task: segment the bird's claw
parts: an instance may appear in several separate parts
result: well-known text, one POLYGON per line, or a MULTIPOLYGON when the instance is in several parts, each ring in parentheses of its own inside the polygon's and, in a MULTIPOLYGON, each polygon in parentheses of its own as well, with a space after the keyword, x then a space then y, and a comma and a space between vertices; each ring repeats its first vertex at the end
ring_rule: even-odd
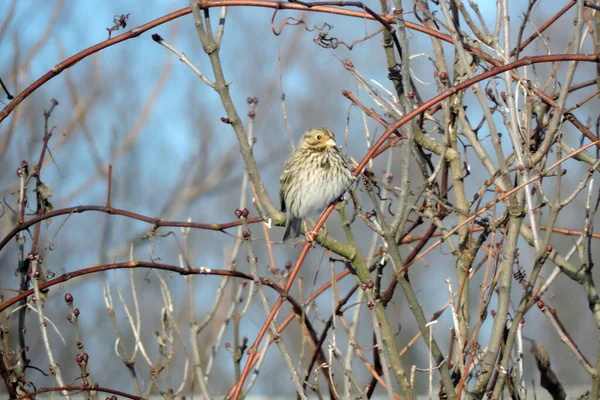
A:
POLYGON ((306 238, 307 242, 312 243, 318 234, 318 232, 316 231, 309 231, 305 233, 306 238))

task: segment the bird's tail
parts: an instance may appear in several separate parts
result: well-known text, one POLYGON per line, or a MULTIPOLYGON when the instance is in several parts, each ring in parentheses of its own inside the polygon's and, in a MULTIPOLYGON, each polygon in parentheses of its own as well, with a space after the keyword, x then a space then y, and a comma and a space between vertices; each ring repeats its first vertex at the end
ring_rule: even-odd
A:
POLYGON ((302 220, 297 218, 288 218, 287 224, 286 225, 286 229, 282 240, 285 241, 290 238, 295 238, 299 237, 301 230, 301 224, 302 220))

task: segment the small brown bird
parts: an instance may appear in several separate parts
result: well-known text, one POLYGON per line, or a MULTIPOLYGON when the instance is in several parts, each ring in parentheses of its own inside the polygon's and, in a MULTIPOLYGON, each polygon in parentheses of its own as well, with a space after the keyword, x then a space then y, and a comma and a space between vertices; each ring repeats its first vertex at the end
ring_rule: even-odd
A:
POLYGON ((346 163, 336 146, 333 130, 323 127, 319 127, 310 130, 304 134, 297 147, 285 162, 283 174, 280 179, 280 192, 281 208, 283 212, 287 212, 287 222, 283 240, 299 237, 302 219, 321 212, 334 201, 344 194, 348 187, 357 178, 346 168, 346 163))

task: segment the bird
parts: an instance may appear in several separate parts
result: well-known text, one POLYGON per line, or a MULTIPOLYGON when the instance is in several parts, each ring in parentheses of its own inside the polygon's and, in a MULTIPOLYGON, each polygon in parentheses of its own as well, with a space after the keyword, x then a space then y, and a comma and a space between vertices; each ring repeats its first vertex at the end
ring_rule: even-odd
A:
MULTIPOLYGON (((299 237, 302 219, 320 213, 337 199, 341 197, 356 178, 346 167, 346 162, 336 146, 334 131, 325 127, 318 127, 309 130, 303 135, 296 148, 287 159, 284 165, 284 170, 280 178, 280 192, 281 210, 286 213, 287 217, 286 229, 282 240, 299 237)), ((310 232, 306 237, 310 241, 314 238, 315 232, 310 232), (312 233, 312 238, 308 235, 312 233)))

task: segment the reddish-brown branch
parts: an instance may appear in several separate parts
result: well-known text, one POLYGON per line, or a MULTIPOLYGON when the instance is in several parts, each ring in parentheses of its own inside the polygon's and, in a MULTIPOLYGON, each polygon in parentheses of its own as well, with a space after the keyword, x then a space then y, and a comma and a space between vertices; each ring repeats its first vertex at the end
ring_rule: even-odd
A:
POLYGON ((581 351, 577 343, 575 342, 562 322, 559 318, 555 309, 550 308, 543 300, 534 301, 538 307, 547 317, 552 319, 556 324, 556 329, 562 332, 563 339, 569 342, 568 344, 578 355, 585 364, 591 368, 592 368, 592 365, 585 355, 581 351))
MULTIPOLYGON (((248 357, 239 381, 236 385, 234 391, 233 399, 238 399, 245 381, 250 371, 252 365, 256 362, 258 353, 258 348, 268 328, 273 321, 281 306, 286 299, 285 295, 279 297, 258 334, 253 344, 247 351, 248 357)), ((287 294, 291 288, 299 271, 299 270, 311 247, 311 243, 307 241, 303 246, 301 253, 296 263, 289 276, 284 289, 285 293, 287 294)), ((331 204, 324 213, 313 230, 314 232, 318 232, 331 212, 332 212, 335 205, 331 204)))
MULTIPOLYGON (((535 30, 537 31, 524 41, 523 41, 519 47, 519 53, 527 46, 537 38, 541 36, 544 31, 552 25, 552 24, 569 10, 576 4, 576 0, 571 0, 571 2, 565 6, 554 15, 545 23, 535 30)), ((515 55, 518 50, 514 49, 510 53, 511 57, 515 55)))
MULTIPOLYGON (((178 227, 209 230, 222 231, 242 225, 241 221, 233 221, 219 224, 215 223, 204 223, 181 221, 173 221, 163 220, 158 217, 149 217, 129 211, 110 207, 91 205, 85 205, 61 209, 54 210, 50 212, 38 215, 22 224, 18 225, 6 235, 0 243, 0 251, 5 247, 7 243, 17 235, 17 233, 25 230, 39 222, 58 216, 81 213, 90 211, 101 212, 112 215, 122 216, 146 222, 154 227, 178 227)), ((555 227, 552 231, 560 234, 580 236, 582 231, 555 227)), ((426 236, 422 235, 416 236, 407 235, 401 240, 400 244, 406 244, 421 240, 426 236)), ((252 224, 261 222, 260 216, 259 217, 248 218, 247 223, 252 224)), ((480 227, 473 227, 470 232, 476 232, 484 230, 480 227)), ((591 238, 600 239, 600 233, 592 233, 591 238)), ((432 234, 432 237, 438 237, 443 235, 439 232, 432 234)), ((546 226, 542 225, 538 229, 547 230, 546 226)))
MULTIPOLYGON (((472 345, 472 350, 469 359, 465 368, 465 371, 460 381, 457 391, 457 397, 458 399, 462 398, 460 396, 467 378, 469 376, 468 372, 472 364, 477 350, 478 345, 475 341, 472 345)), ((462 357, 462 354, 458 356, 462 357)))
MULTIPOLYGON (((51 392, 72 391, 78 391, 82 392, 89 391, 95 391, 107 393, 120 396, 131 399, 136 400, 144 400, 144 398, 113 389, 97 386, 66 386, 62 387, 58 387, 46 388, 39 389, 26 395, 18 397, 14 400, 21 400, 30 399, 39 394, 51 392)), ((76 395, 74 393, 70 393, 71 396, 76 395)))
MULTIPOLYGON (((432 223, 426 232, 421 238, 419 242, 411 252, 406 258, 403 262, 407 263, 411 262, 419 253, 434 235, 436 230, 436 225, 432 223)), ((391 300, 398 284, 398 279, 393 279, 390 283, 387 289, 383 292, 381 296, 382 300, 385 304, 391 300)))
MULTIPOLYGON (((110 270, 140 268, 149 268, 174 272, 184 276, 191 275, 203 275, 226 276, 250 280, 254 279, 251 274, 238 271, 204 268, 190 268, 173 265, 141 261, 133 261, 101 265, 65 273, 60 276, 40 284, 38 289, 43 290, 81 276, 87 275, 110 270)), ((33 294, 33 289, 24 291, 0 304, 0 312, 5 310, 22 299, 29 297, 33 294)), ((282 295, 285 290, 268 278, 261 278, 261 284, 272 288, 282 295)))
MULTIPOLYGON (((163 16, 133 29, 115 37, 90 47, 72 56, 56 65, 20 93, 7 105, 0 112, 0 123, 24 100, 43 85, 65 70, 73 66, 83 59, 99 51, 114 45, 137 37, 147 31, 165 23, 186 15, 191 12, 190 8, 184 8, 163 16)), ((226 6, 240 6, 263 7, 278 9, 284 9, 304 11, 320 12, 374 20, 375 18, 366 12, 349 10, 336 7, 324 6, 307 7, 299 4, 283 2, 277 2, 265 0, 258 1, 252 0, 241 1, 233 0, 227 0, 225 1, 199 1, 199 7, 204 8, 208 8, 226 6)), ((388 24, 394 24, 396 19, 389 15, 381 15, 380 18, 388 24)))
MULTIPOLYGON (((481 81, 511 70, 524 66, 541 63, 564 61, 595 62, 599 61, 600 57, 596 55, 568 54, 563 54, 559 55, 547 55, 543 56, 527 57, 511 63, 499 66, 474 77, 443 92, 431 99, 427 101, 393 124, 388 127, 382 136, 371 148, 357 168, 360 173, 368 162, 389 137, 392 133, 409 121, 427 110, 434 105, 464 89, 465 89, 481 81)), ((556 105, 554 101, 542 92, 547 99, 556 105)), ((592 134, 591 140, 596 141, 597 138, 592 134)))
POLYGON ((136 37, 145 32, 162 24, 190 13, 190 8, 185 8, 168 14, 115 37, 90 47, 72 56, 56 65, 15 97, 0 113, 0 123, 25 99, 43 85, 66 69, 73 66, 83 59, 99 51, 116 44, 136 37))
MULTIPOLYGON (((25 230, 41 221, 62 215, 76 214, 91 211, 101 212, 113 215, 118 215, 149 223, 154 227, 177 227, 210 230, 221 231, 242 225, 242 221, 233 221, 221 224, 213 223, 200 223, 180 221, 165 221, 158 217, 149 217, 129 211, 110 207, 91 205, 78 206, 55 210, 34 217, 18 225, 5 236, 0 243, 0 251, 4 248, 9 241, 19 232, 25 230)), ((248 218, 247 223, 251 224, 263 221, 259 217, 248 218)))
MULTIPOLYGON (((346 90, 342 90, 342 95, 347 98, 351 101, 357 106, 367 115, 376 121, 384 127, 389 126, 389 123, 382 119, 373 109, 369 109, 350 91, 346 90)), ((399 136, 401 135, 397 133, 399 136)))
MULTIPOLYGON (((327 290, 332 285, 331 281, 328 281, 318 289, 310 295, 308 299, 304 303, 305 307, 306 306, 313 302, 316 298, 327 290)), ((280 333, 296 318, 296 313, 291 313, 281 324, 277 329, 277 332, 280 333)), ((338 281, 349 274, 350 272, 347 268, 339 274, 335 276, 335 281, 338 281)), ((250 367, 253 368, 263 352, 259 352, 257 356, 250 367)), ((230 391, 230 395, 233 395, 234 386, 230 391)), ((273 337, 269 338, 271 344, 274 340, 273 337)), ((322 361, 316 360, 320 362, 322 361)))
MULTIPOLYGON (((367 12, 361 11, 351 10, 329 5, 324 6, 319 5, 308 7, 302 4, 291 2, 285 2, 265 0, 198 0, 198 6, 203 9, 226 6, 243 6, 250 7, 269 8, 279 10, 286 10, 307 11, 333 14, 363 19, 376 20, 375 17, 367 12)), ((387 14, 377 14, 383 24, 392 25, 396 23, 396 19, 392 16, 387 14)), ((348 2, 339 2, 340 7, 348 2)))

